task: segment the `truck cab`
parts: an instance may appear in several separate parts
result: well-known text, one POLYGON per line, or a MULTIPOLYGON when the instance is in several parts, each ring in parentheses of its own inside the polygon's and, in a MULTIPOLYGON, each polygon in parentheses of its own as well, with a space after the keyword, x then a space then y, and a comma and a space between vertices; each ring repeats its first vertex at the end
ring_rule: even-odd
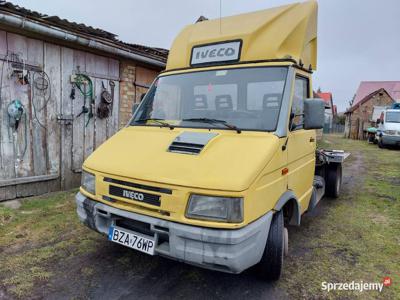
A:
POLYGON ((377 120, 378 128, 377 133, 378 145, 381 149, 387 146, 400 146, 400 104, 396 103, 391 108, 382 110, 380 118, 377 120))
POLYGON ((312 98, 312 73, 316 66, 316 37, 317 3, 312 1, 214 20, 203 21, 187 27, 176 38, 170 51, 166 70, 158 76, 134 113, 130 123, 102 145, 84 162, 81 188, 76 197, 78 215, 81 221, 89 227, 108 236, 109 240, 152 255, 160 255, 205 268, 236 274, 255 265, 264 278, 277 280, 281 273, 283 257, 288 248, 287 226, 301 224, 301 215, 313 208, 326 192, 336 197, 340 191, 341 175, 340 161, 332 161, 329 168, 325 167, 330 158, 339 157, 334 153, 316 152, 316 129, 322 128, 324 121, 324 101, 312 98))

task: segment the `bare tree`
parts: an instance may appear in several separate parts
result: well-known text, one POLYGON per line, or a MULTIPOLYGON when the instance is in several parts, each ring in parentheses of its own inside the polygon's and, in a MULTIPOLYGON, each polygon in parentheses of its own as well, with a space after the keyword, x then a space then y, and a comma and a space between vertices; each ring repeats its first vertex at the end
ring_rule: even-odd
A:
POLYGON ((355 93, 352 98, 349 102, 349 107, 351 108, 353 106, 356 95, 355 93))

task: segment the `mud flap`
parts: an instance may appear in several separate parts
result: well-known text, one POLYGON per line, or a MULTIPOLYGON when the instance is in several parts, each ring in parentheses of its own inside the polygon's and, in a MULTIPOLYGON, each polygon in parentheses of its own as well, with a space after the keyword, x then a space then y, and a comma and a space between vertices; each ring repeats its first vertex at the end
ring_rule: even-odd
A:
POLYGON ((313 185, 313 190, 311 198, 307 211, 308 212, 312 211, 317 205, 324 195, 325 193, 325 181, 323 177, 316 175, 315 174, 313 185))

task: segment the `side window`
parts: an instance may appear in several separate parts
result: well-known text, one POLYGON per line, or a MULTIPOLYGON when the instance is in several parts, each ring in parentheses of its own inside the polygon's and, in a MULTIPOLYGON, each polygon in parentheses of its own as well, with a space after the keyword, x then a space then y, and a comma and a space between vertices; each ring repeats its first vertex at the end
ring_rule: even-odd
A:
POLYGON ((296 76, 295 83, 293 98, 292 108, 292 112, 295 116, 293 120, 293 126, 294 130, 302 129, 303 127, 303 119, 304 103, 304 99, 308 98, 308 79, 304 77, 296 76))

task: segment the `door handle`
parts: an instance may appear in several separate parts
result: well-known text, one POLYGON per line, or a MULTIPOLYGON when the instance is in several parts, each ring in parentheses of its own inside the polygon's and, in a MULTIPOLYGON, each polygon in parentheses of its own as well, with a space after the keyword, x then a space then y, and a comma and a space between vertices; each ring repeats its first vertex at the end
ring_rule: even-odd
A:
POLYGON ((311 137, 309 141, 312 143, 315 142, 315 138, 311 137))

